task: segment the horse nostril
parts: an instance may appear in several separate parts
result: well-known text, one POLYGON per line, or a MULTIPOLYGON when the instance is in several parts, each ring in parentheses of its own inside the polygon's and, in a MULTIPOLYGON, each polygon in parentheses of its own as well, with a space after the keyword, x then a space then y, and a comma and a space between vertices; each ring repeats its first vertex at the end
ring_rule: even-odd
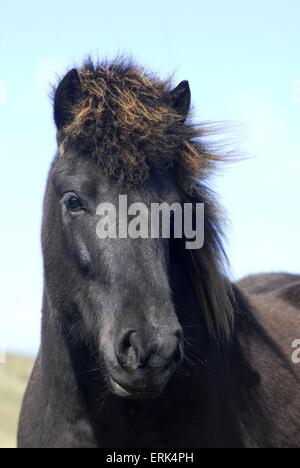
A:
POLYGON ((129 330, 122 334, 117 343, 116 350, 116 355, 118 362, 123 369, 127 371, 135 371, 139 369, 163 368, 170 367, 173 362, 176 366, 180 364, 183 358, 183 332, 179 329, 173 334, 162 336, 153 340, 147 340, 143 334, 140 334, 134 330, 129 330))
POLYGON ((177 338, 180 343, 183 342, 183 331, 182 329, 178 329, 175 333, 176 338, 177 338))
POLYGON ((176 365, 180 364, 183 358, 183 333, 182 329, 178 329, 175 333, 175 335, 178 341, 177 340, 177 345, 172 358, 176 365))
POLYGON ((180 364, 183 358, 183 346, 182 341, 179 341, 176 349, 173 356, 173 360, 176 365, 180 364))
POLYGON ((116 354, 118 361, 122 367, 126 367, 128 363, 128 355, 129 357, 130 351, 134 349, 133 342, 133 338, 136 334, 136 330, 129 330, 123 334, 119 340, 116 347, 116 354))

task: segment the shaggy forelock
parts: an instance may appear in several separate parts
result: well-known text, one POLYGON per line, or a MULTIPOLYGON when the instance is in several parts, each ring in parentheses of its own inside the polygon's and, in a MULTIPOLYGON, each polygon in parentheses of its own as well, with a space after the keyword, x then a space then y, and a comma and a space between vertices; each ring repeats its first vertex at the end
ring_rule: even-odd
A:
POLYGON ((137 184, 147 180, 152 169, 165 170, 174 169, 180 172, 180 178, 184 173, 189 190, 196 179, 204 175, 218 157, 205 149, 200 140, 206 134, 204 129, 185 122, 172 106, 170 100, 171 80, 161 80, 157 77, 149 74, 131 62, 120 61, 94 65, 90 59, 79 71, 82 93, 81 98, 70 108, 71 120, 63 129, 60 148, 61 154, 71 148, 81 155, 94 158, 105 174, 127 184, 137 184))

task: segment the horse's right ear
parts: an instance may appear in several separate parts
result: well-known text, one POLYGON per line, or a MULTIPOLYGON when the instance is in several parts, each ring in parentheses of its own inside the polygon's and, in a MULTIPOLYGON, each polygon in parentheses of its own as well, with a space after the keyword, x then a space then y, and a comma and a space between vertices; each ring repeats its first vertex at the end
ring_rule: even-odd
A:
POLYGON ((73 106, 80 97, 82 92, 82 89, 78 72, 76 69, 71 69, 59 84, 54 97, 54 118, 57 129, 60 130, 64 127, 71 122, 72 118, 71 111, 73 106))

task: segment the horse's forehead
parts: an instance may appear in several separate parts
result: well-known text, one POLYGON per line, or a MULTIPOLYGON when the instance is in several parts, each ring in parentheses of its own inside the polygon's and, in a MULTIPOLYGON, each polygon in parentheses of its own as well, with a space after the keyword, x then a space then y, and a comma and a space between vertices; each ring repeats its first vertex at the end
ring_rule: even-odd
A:
POLYGON ((58 157, 56 164, 52 173, 53 180, 60 192, 72 191, 76 193, 78 191, 94 199, 108 200, 117 202, 120 196, 128 196, 128 203, 144 202, 142 203, 161 203, 166 202, 170 204, 181 201, 180 193, 175 180, 171 177, 167 177, 163 174, 157 171, 152 171, 151 175, 146 183, 140 184, 136 183, 134 186, 125 184, 121 184, 113 178, 103 173, 97 162, 90 158, 82 158, 74 152, 68 152, 62 157, 58 157))

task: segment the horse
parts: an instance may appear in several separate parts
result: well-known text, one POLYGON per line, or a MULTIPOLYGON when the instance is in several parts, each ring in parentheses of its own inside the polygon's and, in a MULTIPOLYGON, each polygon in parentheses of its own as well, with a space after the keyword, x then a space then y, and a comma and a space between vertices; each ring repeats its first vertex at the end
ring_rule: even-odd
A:
POLYGON ((292 448, 300 446, 300 366, 296 347, 300 336, 300 276, 283 273, 251 276, 237 283, 229 279, 223 232, 224 213, 209 185, 208 179, 226 159, 208 143, 209 126, 194 123, 191 113, 191 92, 189 82, 185 80, 175 88, 171 79, 164 80, 126 58, 97 63, 89 59, 80 66, 69 71, 54 89, 54 118, 57 130, 57 152, 51 165, 45 194, 42 229, 42 245, 44 268, 41 345, 23 402, 18 431, 18 448, 292 448), (141 202, 148 208, 154 203, 205 204, 204 229, 205 241, 202 249, 186 249, 184 237, 130 238, 98 237, 97 232, 97 207, 104 202, 116 205, 119 195, 126 195, 130 203, 141 202))

